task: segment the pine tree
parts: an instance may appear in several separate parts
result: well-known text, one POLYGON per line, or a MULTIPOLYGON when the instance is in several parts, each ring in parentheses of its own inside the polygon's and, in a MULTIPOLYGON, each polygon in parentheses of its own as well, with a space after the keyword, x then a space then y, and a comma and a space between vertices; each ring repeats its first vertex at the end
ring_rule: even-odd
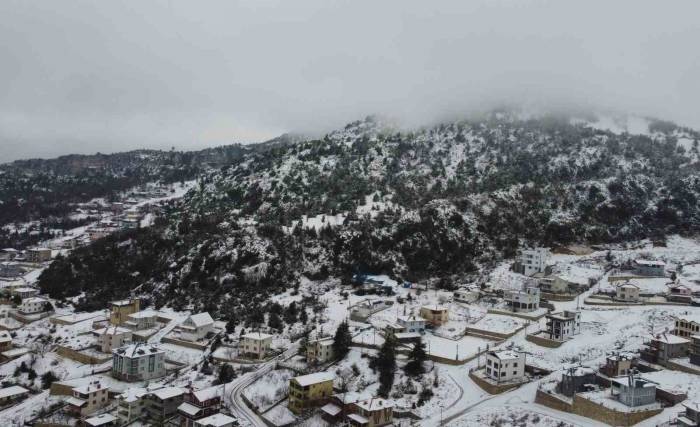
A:
POLYGON ((334 355, 338 360, 342 359, 346 356, 349 351, 352 339, 347 322, 342 322, 338 327, 336 331, 332 347, 333 347, 334 355))
POLYGON ((235 322, 233 318, 234 317, 230 317, 227 322, 226 325, 226 332, 229 334, 231 334, 235 332, 236 323, 235 322))
POLYGON ((415 344, 408 357, 410 361, 405 365, 404 369, 407 374, 413 376, 417 376, 423 374, 424 372, 423 362, 427 359, 427 355, 425 349, 425 345, 422 341, 422 338, 419 338, 415 344))
POLYGON ((225 363, 219 368, 218 379, 218 384, 224 384, 232 381, 236 377, 235 372, 232 366, 226 363, 225 363))
POLYGON ((281 318, 280 317, 276 312, 272 312, 269 316, 268 322, 268 326, 272 329, 277 329, 275 330, 281 331, 284 327, 284 325, 281 318))
POLYGON ((379 378, 380 386, 378 391, 379 395, 386 398, 389 394, 393 385, 396 366, 396 343, 395 339, 392 335, 388 335, 383 345, 380 350, 374 365, 379 369, 379 378))

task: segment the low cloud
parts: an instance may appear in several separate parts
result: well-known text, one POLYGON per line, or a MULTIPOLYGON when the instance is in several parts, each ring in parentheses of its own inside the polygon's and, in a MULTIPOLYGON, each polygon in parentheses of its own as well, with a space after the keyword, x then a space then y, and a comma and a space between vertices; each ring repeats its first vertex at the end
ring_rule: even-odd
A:
POLYGON ((286 131, 319 133, 373 113, 390 115, 413 125, 503 104, 524 104, 552 110, 582 106, 656 116, 700 128, 700 54, 698 50, 700 5, 697 1, 469 1, 428 2, 408 1, 278 1, 206 1, 96 2, 76 1, 66 2, 0 1, 0 160, 71 153, 111 152, 139 148, 195 149, 220 144, 263 140, 286 131))

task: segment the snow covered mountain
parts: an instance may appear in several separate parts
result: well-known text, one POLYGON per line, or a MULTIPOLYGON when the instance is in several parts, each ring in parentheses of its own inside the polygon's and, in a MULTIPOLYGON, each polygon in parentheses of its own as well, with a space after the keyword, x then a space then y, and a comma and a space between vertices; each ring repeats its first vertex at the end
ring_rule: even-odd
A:
POLYGON ((665 122, 650 120, 612 127, 610 120, 592 117, 545 116, 527 119, 502 110, 477 118, 410 130, 397 129, 372 116, 318 139, 287 139, 262 145, 245 152, 222 167, 200 174, 197 186, 154 227, 109 237, 53 263, 40 279, 41 288, 55 296, 88 295, 83 301, 102 301, 127 294, 132 288, 153 296, 157 305, 167 303, 247 316, 252 302, 265 302, 268 296, 308 279, 348 279, 353 272, 385 273, 406 280, 433 280, 446 287, 513 253, 523 242, 553 245, 577 242, 598 243, 697 232, 700 225, 698 151, 700 133, 665 122))

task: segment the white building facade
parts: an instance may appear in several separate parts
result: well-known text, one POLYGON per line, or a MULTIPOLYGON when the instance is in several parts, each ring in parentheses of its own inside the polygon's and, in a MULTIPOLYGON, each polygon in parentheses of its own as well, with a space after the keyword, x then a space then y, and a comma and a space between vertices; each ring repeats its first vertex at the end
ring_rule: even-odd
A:
POLYGON ((518 352, 510 350, 504 350, 502 351, 493 351, 486 353, 486 376, 494 381, 499 382, 520 381, 525 378, 525 367, 526 357, 525 353, 518 352))

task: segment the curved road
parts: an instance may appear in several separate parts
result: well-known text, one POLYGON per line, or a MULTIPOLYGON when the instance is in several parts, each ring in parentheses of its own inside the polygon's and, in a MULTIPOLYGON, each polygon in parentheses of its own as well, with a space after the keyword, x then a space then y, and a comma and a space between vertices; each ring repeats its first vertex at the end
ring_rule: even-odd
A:
POLYGON ((233 415, 238 419, 242 426, 266 427, 266 425, 259 415, 248 406, 243 399, 243 391, 251 384, 272 370, 277 362, 291 358, 298 353, 299 343, 294 343, 285 352, 273 359, 259 365, 256 370, 245 374, 226 384, 225 389, 230 387, 228 397, 229 408, 233 415))

